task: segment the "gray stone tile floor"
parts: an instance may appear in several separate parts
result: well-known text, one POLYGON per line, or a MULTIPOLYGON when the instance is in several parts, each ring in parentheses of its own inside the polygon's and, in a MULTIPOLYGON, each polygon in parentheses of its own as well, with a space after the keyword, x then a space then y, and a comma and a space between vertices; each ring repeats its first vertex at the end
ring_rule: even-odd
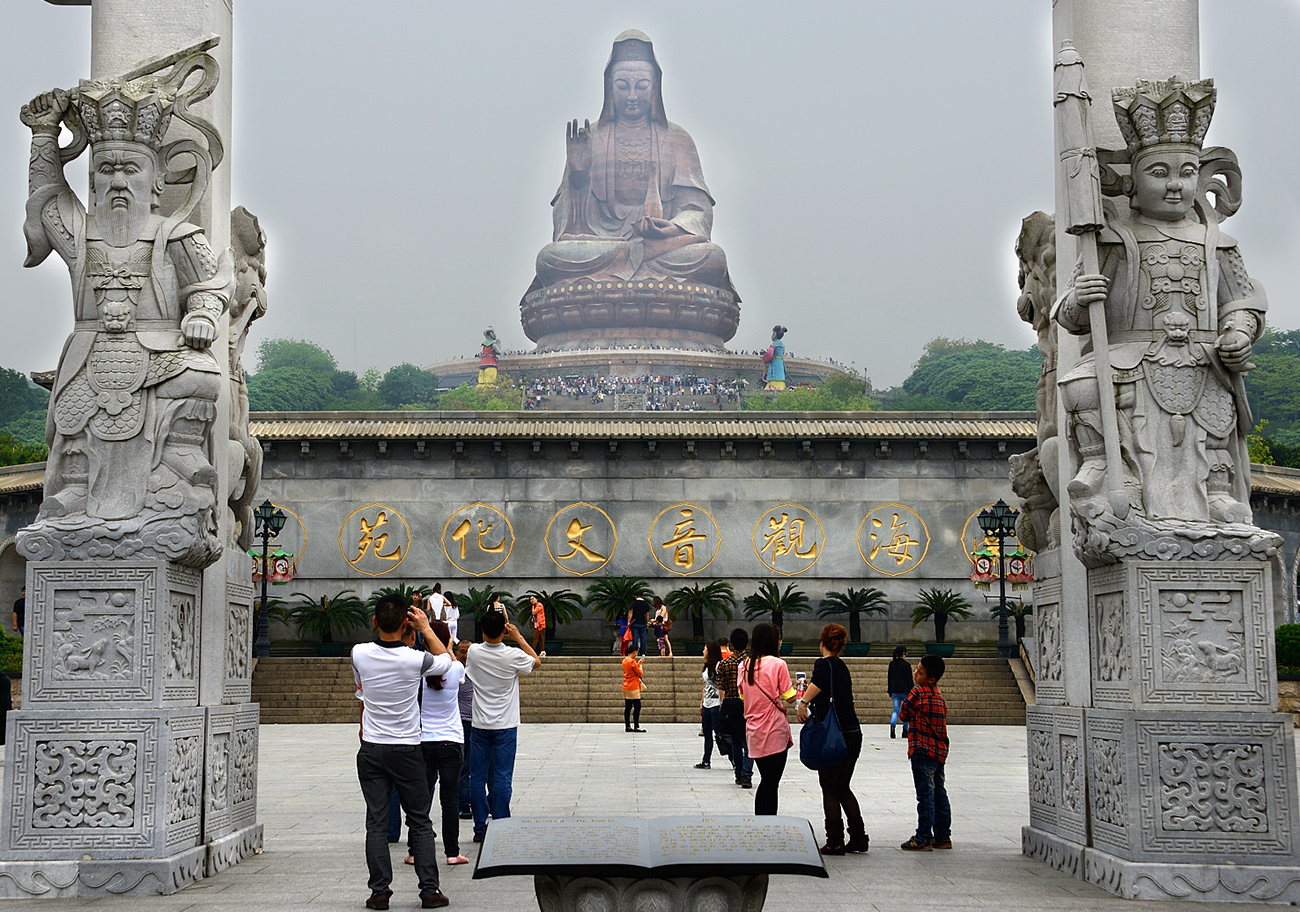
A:
MULTIPOLYGON (((863 807, 872 848, 868 854, 826 859, 830 880, 785 876, 772 877, 766 908, 779 911, 884 910, 907 912, 998 909, 1002 912, 1187 908, 1187 904, 1144 903, 1137 907, 1020 855, 1020 829, 1028 817, 1025 735, 1023 727, 952 726, 948 784, 954 812, 953 851, 905 854, 898 847, 915 829, 915 806, 904 740, 889 740, 887 726, 868 728, 853 787, 863 807)), ((0 904, 0 908, 123 910, 146 912, 363 909, 368 894, 363 853, 363 803, 355 775, 356 726, 349 725, 264 725, 261 730, 260 818, 265 827, 265 852, 221 874, 170 896, 88 898, 0 904)), ((633 815, 752 813, 753 792, 737 789, 725 761, 715 755, 713 770, 693 770, 703 751, 697 725, 647 725, 647 734, 625 734, 619 724, 541 724, 521 727, 513 803, 515 815, 633 815)), ((513 877, 471 881, 472 865, 440 868, 443 888, 457 910, 536 910, 531 878, 513 877)), ((792 756, 780 788, 781 813, 810 818, 820 839, 823 833, 817 778, 792 756)), ((404 846, 394 846, 394 910, 420 908, 413 870, 401 864, 404 846)), ((462 821, 463 852, 474 859, 469 821, 462 821)))

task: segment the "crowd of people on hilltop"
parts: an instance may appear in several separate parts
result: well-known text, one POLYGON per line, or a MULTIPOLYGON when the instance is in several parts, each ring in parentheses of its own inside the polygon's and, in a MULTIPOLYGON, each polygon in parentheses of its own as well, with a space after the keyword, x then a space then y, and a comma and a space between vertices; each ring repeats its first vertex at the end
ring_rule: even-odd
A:
POLYGON ((680 411, 702 410, 705 406, 698 399, 712 399, 712 405, 737 404, 748 383, 742 379, 719 379, 680 374, 676 375, 658 375, 630 378, 589 375, 572 375, 530 379, 524 385, 524 409, 536 409, 562 405, 558 400, 568 399, 599 404, 611 396, 624 395, 645 396, 645 410, 680 411))
MULTIPOLYGON (((724 353, 704 352, 692 349, 684 349, 671 346, 651 344, 627 344, 618 346, 617 350, 630 351, 658 351, 696 355, 723 354, 761 358, 764 350, 730 350, 724 353)), ((501 350, 499 354, 506 357, 520 356, 574 354, 611 351, 607 348, 569 349, 563 352, 538 352, 534 350, 501 350)), ((828 364, 848 372, 853 372, 854 368, 830 357, 806 357, 798 355, 787 348, 785 357, 828 364)), ((479 352, 464 357, 479 358, 479 352)))
MULTIPOLYGON (((519 677, 537 669, 545 656, 546 608, 534 595, 524 616, 534 630, 532 644, 508 619, 498 593, 477 620, 482 642, 458 639, 460 615, 454 599, 435 585, 430 594, 389 592, 377 599, 373 618, 376 640, 353 647, 352 665, 361 704, 357 769, 366 808, 365 854, 369 873, 369 909, 389 909, 393 872, 388 843, 400 841, 400 812, 405 811, 408 833, 407 863, 415 868, 423 908, 440 908, 451 902, 441 890, 431 813, 435 788, 438 792, 446 865, 468 864, 459 844, 460 819, 472 819, 473 842, 484 842, 490 821, 509 818, 519 723, 519 677)), ((864 744, 849 667, 840 659, 849 631, 834 622, 822 628, 811 679, 793 679, 781 652, 780 618, 761 623, 705 645, 701 675, 700 719, 705 751, 695 769, 710 770, 714 748, 727 759, 738 787, 754 790, 754 815, 775 815, 793 738, 789 710, 802 724, 799 759, 819 776, 827 838, 820 851, 827 855, 866 852, 870 846, 862 811, 850 784, 864 744)), ((947 753, 946 705, 937 685, 945 672, 942 658, 926 655, 912 671, 900 646, 889 669, 886 689, 896 702, 889 737, 902 722, 918 804, 918 829, 901 847, 904 851, 950 850, 952 817, 944 782, 947 753)), ((635 598, 621 621, 620 652, 625 732, 640 733, 649 633, 654 630, 658 654, 671 656, 671 619, 662 602, 635 598)))

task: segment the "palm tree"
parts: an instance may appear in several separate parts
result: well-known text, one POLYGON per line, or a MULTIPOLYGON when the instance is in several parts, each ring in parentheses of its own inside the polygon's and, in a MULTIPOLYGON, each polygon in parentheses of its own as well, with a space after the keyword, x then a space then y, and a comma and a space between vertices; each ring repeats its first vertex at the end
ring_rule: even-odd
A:
POLYGON ((578 593, 566 588, 549 591, 531 589, 515 601, 516 614, 518 623, 524 624, 530 621, 532 611, 529 597, 536 597, 544 606, 547 619, 547 637, 558 639, 558 623, 569 623, 581 620, 583 613, 583 597, 578 593))
POLYGON ((415 594, 426 595, 432 590, 430 586, 410 586, 400 583, 398 585, 380 588, 371 593, 365 603, 367 607, 373 609, 381 597, 391 594, 399 595, 409 606, 415 594))
MULTIPOLYGON (((1007 616, 1014 619, 1017 643, 1025 638, 1026 623, 1025 618, 1033 614, 1033 604, 1024 602, 1008 600, 1007 605, 1007 616)), ((1000 614, 999 605, 992 605, 989 611, 994 618, 998 618, 1000 614)))
POLYGON ((620 616, 625 616, 633 600, 638 597, 649 599, 652 595, 652 591, 646 578, 638 576, 615 576, 597 580, 589 586, 585 598, 585 605, 599 614, 608 622, 615 623, 620 616))
POLYGON ((455 595, 455 600, 462 617, 468 612, 472 613, 474 621, 474 641, 481 640, 481 620, 494 594, 498 595, 503 602, 513 598, 512 594, 508 591, 496 589, 489 583, 483 590, 470 587, 465 596, 455 595))
POLYGON ((807 594, 791 582, 782 593, 776 580, 764 580, 759 585, 758 591, 744 598, 744 614, 747 619, 756 620, 779 610, 783 614, 796 614, 807 613, 813 609, 807 594))
POLYGON ((913 629, 925 620, 933 619, 937 642, 944 642, 945 628, 950 619, 965 619, 971 616, 971 605, 964 597, 951 590, 941 590, 935 588, 921 590, 917 603, 912 613, 913 629))
POLYGON ((890 603, 882 590, 869 586, 862 589, 850 587, 845 592, 831 591, 820 601, 817 613, 819 617, 828 618, 847 614, 849 621, 849 637, 851 642, 861 642, 861 625, 860 620, 862 614, 887 614, 890 603))
POLYGON ((716 581, 707 585, 696 584, 677 588, 669 592, 663 599, 673 620, 685 614, 691 618, 693 638, 697 640, 704 638, 704 615, 725 619, 733 618, 737 603, 731 584, 721 581, 716 581))
POLYGON ((302 592, 294 593, 292 597, 295 601, 287 609, 288 619, 296 625, 300 634, 312 638, 321 643, 334 643, 333 635, 336 631, 340 633, 365 624, 372 617, 364 602, 351 590, 344 590, 334 595, 324 595, 317 598, 302 592))

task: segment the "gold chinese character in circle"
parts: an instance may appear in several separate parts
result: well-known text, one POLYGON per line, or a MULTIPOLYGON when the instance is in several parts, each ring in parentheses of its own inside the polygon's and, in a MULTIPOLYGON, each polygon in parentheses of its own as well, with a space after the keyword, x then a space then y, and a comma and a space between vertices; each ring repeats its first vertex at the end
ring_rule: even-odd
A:
POLYGON ((618 543, 618 536, 612 518, 598 506, 584 502, 577 502, 566 506, 557 511, 548 523, 545 542, 548 554, 554 563, 567 573, 583 576, 593 573, 607 565, 613 555, 618 543))
POLYGON ((719 531, 716 521, 706 510, 693 504, 677 504, 660 512, 652 524, 648 537, 654 559, 665 570, 678 575, 688 575, 700 572, 712 563, 720 548, 719 531), (671 533, 662 533, 657 530, 661 520, 671 524, 671 533))
POLYGON ((483 576, 500 568, 509 558, 515 539, 513 529, 509 521, 501 511, 487 504, 474 503, 455 511, 445 525, 443 535, 443 550, 447 558, 457 569, 474 576, 483 576))
POLYGON ((858 547, 863 560, 874 570, 886 576, 899 576, 910 572, 918 566, 927 554, 930 542, 930 535, 924 522, 916 512, 901 504, 889 503, 876 506, 863 518, 858 531, 858 547))
POLYGON ((819 520, 813 512, 798 504, 782 503, 771 508, 763 514, 755 525, 752 542, 755 554, 767 569, 782 575, 789 576, 804 572, 817 561, 824 548, 824 532, 819 520))
POLYGON ((384 504, 372 503, 351 512, 340 528, 338 542, 340 553, 352 569, 369 576, 381 576, 394 570, 409 553, 411 541, 410 529, 401 513, 384 504))

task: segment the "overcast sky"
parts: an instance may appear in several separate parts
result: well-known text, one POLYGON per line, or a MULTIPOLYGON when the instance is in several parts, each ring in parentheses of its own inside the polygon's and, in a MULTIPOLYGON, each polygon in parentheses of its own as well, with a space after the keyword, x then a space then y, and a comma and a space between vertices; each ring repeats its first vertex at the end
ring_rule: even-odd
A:
MULTIPOLYGON (((236 203, 256 212, 268 234, 270 314, 254 329, 254 340, 288 334, 330 347, 346 370, 426 362, 475 352, 483 325, 493 323, 507 349, 532 348, 519 325, 518 301, 532 279, 535 254, 551 237, 549 201, 563 173, 565 119, 598 117, 609 44, 621 30, 638 27, 652 38, 662 67, 667 117, 692 133, 716 204, 714 231, 744 302, 734 349, 762 348, 775 321, 785 323, 793 352, 856 363, 880 388, 904 380, 926 341, 937 335, 976 337, 1024 348, 1034 337, 1016 318, 1013 244, 1022 215, 1052 207, 1051 45, 1049 0, 804 3, 661 1, 651 4, 308 0, 244 0, 236 5, 234 134, 228 142, 236 203)), ((1202 75, 1214 77, 1221 94, 1209 141, 1235 149, 1244 169, 1245 206, 1224 228, 1239 239, 1249 270, 1269 289, 1271 324, 1300 328, 1300 75, 1300 2, 1292 0, 1202 0, 1202 75)), ((53 368, 72 320, 67 272, 54 256, 38 269, 23 270, 22 223, 29 135, 16 116, 22 103, 38 92, 88 76, 89 9, 51 6, 39 0, 5 0, 0 87, 0 274, 4 283, 0 365, 27 371, 53 368)), ((84 187, 84 158, 67 169, 76 186, 84 187)))

